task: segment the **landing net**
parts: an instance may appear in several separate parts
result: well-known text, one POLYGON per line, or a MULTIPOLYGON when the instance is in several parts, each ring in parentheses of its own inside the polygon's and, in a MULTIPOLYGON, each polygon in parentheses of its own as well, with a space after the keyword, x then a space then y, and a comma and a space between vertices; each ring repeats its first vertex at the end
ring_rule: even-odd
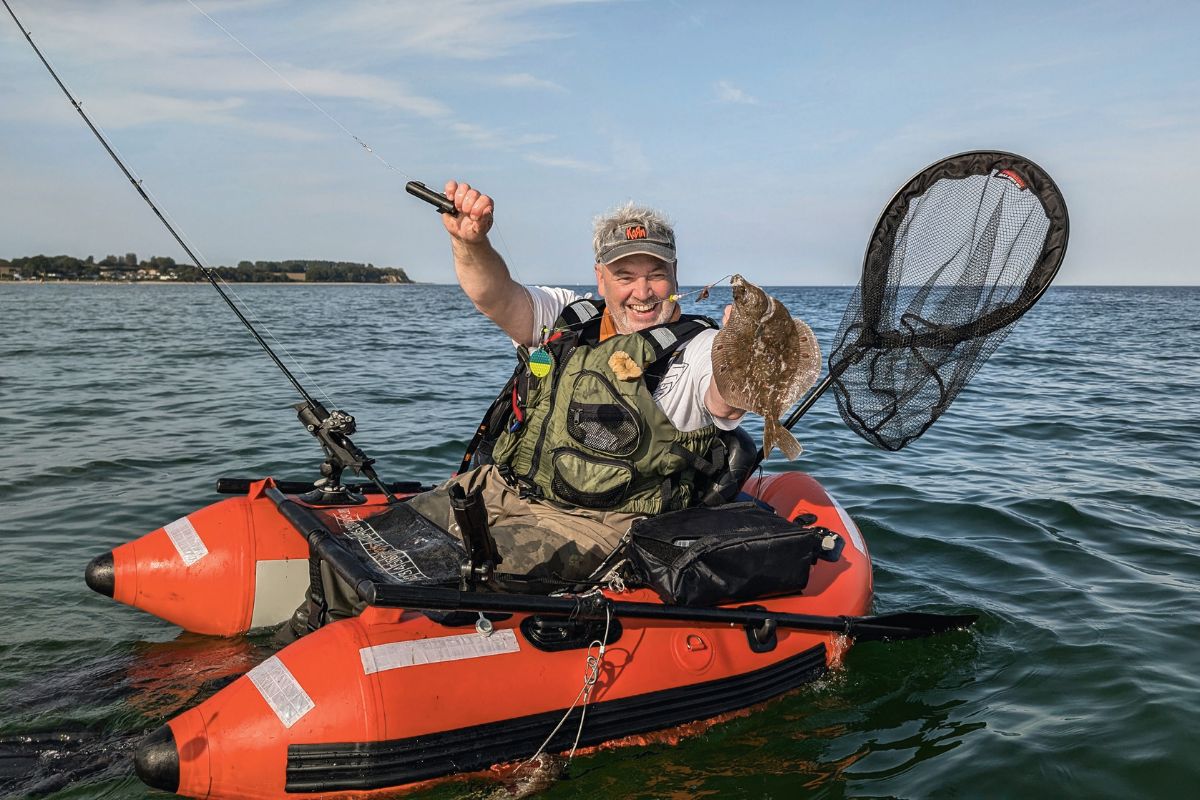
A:
POLYGON ((1065 201, 1049 176, 1032 162, 1008 153, 972 152, 939 161, 909 181, 883 212, 869 243, 861 280, 843 318, 828 361, 842 419, 861 436, 884 449, 898 451, 923 434, 946 409, 1050 283, 1063 259, 1069 234, 1065 201))

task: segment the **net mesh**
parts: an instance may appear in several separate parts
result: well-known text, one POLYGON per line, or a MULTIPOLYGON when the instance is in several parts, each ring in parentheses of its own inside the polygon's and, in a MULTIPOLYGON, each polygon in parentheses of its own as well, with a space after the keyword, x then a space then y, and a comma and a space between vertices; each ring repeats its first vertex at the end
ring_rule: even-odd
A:
POLYGON ((1066 250, 1067 224, 1065 204, 1053 183, 1036 165, 1008 154, 973 153, 940 162, 908 182, 881 217, 868 248, 862 279, 842 321, 828 361, 840 412, 846 424, 870 442, 889 450, 899 450, 924 433, 949 405, 1050 283, 1066 250))

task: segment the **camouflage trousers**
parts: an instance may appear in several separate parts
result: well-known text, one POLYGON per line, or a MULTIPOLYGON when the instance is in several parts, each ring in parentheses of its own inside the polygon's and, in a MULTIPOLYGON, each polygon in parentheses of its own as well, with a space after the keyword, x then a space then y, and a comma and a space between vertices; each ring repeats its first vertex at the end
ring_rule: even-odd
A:
POLYGON ((546 502, 522 499, 516 489, 508 484, 494 465, 485 465, 452 478, 434 490, 412 497, 409 503, 413 509, 453 534, 459 535, 448 498, 451 485, 460 485, 468 495, 479 488, 488 513, 488 524, 502 561, 498 567, 499 572, 576 581, 588 579, 616 547, 634 520, 644 515, 600 511, 563 506, 546 502))

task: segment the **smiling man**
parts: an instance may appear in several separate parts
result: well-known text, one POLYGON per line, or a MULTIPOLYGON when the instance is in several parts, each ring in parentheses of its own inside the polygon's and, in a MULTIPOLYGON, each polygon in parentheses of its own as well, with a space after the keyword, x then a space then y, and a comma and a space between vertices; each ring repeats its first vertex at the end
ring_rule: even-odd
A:
POLYGON ((500 434, 473 444, 476 464, 434 491, 412 498, 412 507, 449 531, 455 529, 448 489, 456 485, 483 498, 504 571, 563 580, 587 580, 618 544, 634 519, 695 504, 697 476, 712 469, 709 452, 719 429, 735 429, 744 412, 725 402, 712 379, 711 349, 717 328, 708 318, 683 315, 672 297, 678 288, 675 240, 671 225, 659 212, 629 204, 596 219, 593 239, 598 300, 567 289, 519 285, 487 237, 493 224, 494 200, 465 183, 450 181, 444 189, 459 214, 441 216, 450 237, 458 282, 477 308, 503 330, 518 348, 519 368, 494 407, 486 428, 500 434))

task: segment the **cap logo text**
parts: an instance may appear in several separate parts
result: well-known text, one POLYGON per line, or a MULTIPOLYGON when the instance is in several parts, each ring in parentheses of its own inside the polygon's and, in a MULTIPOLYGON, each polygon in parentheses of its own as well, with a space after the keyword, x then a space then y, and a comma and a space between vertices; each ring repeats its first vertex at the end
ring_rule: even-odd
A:
POLYGON ((630 226, 625 229, 625 236, 627 240, 635 240, 646 239, 648 234, 645 226, 630 226))

